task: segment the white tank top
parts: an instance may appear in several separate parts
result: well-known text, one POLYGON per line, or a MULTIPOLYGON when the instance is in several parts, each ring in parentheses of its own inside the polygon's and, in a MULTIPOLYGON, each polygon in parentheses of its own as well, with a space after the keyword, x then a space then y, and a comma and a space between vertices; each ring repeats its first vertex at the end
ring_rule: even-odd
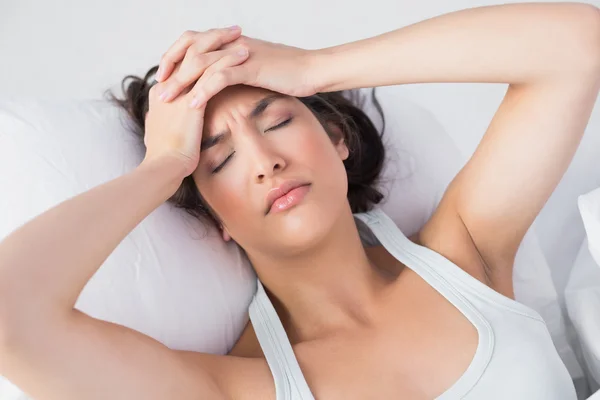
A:
MULTIPOLYGON (((374 209, 369 212, 354 214, 361 239, 366 246, 381 245, 393 256, 417 274, 455 306, 476 327, 479 337, 478 345, 472 362, 460 378, 436 399, 537 400, 577 400, 574 385, 566 368, 556 351, 545 323, 536 311, 497 292, 473 277, 439 253, 410 241, 381 209, 374 209)), ((282 324, 260 281, 249 309, 249 316, 274 379, 277 400, 315 400, 304 377, 282 324)))

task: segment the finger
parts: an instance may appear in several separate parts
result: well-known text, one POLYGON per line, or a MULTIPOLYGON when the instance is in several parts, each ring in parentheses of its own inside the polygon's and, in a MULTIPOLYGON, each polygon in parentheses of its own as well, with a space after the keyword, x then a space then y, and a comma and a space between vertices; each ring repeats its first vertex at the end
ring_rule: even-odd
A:
POLYGON ((246 41, 243 39, 248 38, 240 34, 237 38, 221 45, 219 49, 222 50, 226 50, 230 48, 245 44, 246 41))
POLYGON ((210 48, 216 49, 222 44, 236 39, 241 32, 241 28, 237 26, 227 28, 213 29, 204 32, 190 31, 184 32, 170 48, 164 54, 161 58, 155 79, 160 82, 164 81, 169 76, 173 69, 174 65, 181 61, 185 56, 189 47, 198 42, 198 50, 209 51, 210 48), (217 47, 210 46, 216 43, 217 47))
POLYGON ((210 67, 194 86, 188 95, 191 97, 189 106, 192 108, 201 107, 206 104, 207 101, 226 87, 246 82, 248 73, 244 64, 238 65, 226 57, 221 60, 210 67))
MULTIPOLYGON (((149 107, 153 109, 153 105, 157 102, 161 102, 159 96, 162 94, 161 85, 160 83, 155 83, 150 89, 148 93, 149 101, 149 107)), ((180 64, 178 64, 174 69, 175 73, 180 68, 180 64)))
POLYGON ((247 58, 248 52, 244 47, 225 50, 212 51, 208 53, 196 53, 187 55, 181 63, 177 65, 180 66, 177 72, 172 73, 170 78, 167 81, 157 84, 160 85, 159 90, 162 91, 161 100, 167 102, 180 94, 182 89, 195 82, 207 71, 210 66, 218 62, 222 59, 228 58, 227 66, 234 65, 244 62, 247 58), (246 52, 240 52, 243 48, 246 52))
POLYGON ((155 79, 160 82, 166 78, 171 72, 175 64, 184 57, 187 50, 193 43, 195 39, 195 35, 199 33, 191 30, 187 30, 177 39, 163 55, 159 63, 159 67, 155 76, 155 79))
POLYGON ((192 166, 188 172, 190 175, 197 168, 200 156, 200 147, 203 134, 205 114, 205 106, 194 109, 187 108, 188 100, 182 97, 183 98, 176 100, 182 102, 178 106, 181 113, 181 117, 183 121, 183 128, 185 132, 184 137, 187 149, 186 155, 190 160, 194 160, 192 166))
POLYGON ((200 53, 204 53, 217 50, 225 44, 235 40, 241 35, 241 28, 236 25, 231 27, 218 29, 213 29, 204 33, 204 37, 194 43, 195 50, 200 53))
MULTIPOLYGON (((161 98, 159 97, 163 94, 164 90, 163 87, 164 83, 154 83, 149 92, 150 101, 150 105, 151 105, 155 102, 163 102, 161 98)), ((181 66, 181 63, 175 66, 173 70, 173 73, 177 73, 181 66)))
POLYGON ((205 110, 206 106, 201 106, 197 108, 191 109, 186 107, 187 102, 182 103, 182 107, 187 108, 186 115, 186 126, 188 130, 188 134, 193 143, 192 146, 196 151, 198 156, 200 152, 200 145, 204 126, 204 122, 205 110))

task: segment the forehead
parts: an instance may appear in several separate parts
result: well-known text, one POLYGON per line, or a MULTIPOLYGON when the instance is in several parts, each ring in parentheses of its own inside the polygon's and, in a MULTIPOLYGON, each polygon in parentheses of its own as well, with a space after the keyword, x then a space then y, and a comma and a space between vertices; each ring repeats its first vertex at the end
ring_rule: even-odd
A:
POLYGON ((205 120, 207 121, 219 115, 220 113, 230 111, 234 109, 243 112, 246 114, 255 103, 255 102, 268 95, 276 93, 266 89, 243 85, 236 85, 234 86, 228 86, 210 99, 207 104, 205 112, 205 120))

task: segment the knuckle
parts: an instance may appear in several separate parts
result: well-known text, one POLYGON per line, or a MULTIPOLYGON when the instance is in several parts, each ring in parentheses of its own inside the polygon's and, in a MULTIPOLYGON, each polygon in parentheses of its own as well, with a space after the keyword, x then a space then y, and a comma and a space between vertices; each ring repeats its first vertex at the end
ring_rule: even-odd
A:
POLYGON ((191 61, 195 68, 200 69, 205 69, 207 65, 207 58, 206 54, 200 53, 195 53, 193 56, 191 61))
POLYGON ((239 56, 241 51, 249 52, 249 50, 246 46, 242 45, 241 46, 237 46, 231 49, 231 54, 235 57, 239 56))
POLYGON ((161 57, 159 63, 159 65, 164 65, 171 60, 171 56, 169 52, 165 52, 161 57))
POLYGON ((208 67, 207 67, 203 74, 203 76, 210 77, 214 74, 215 70, 214 64, 208 67))
POLYGON ((218 85, 218 86, 222 86, 226 84, 228 79, 228 75, 225 70, 221 70, 216 72, 215 72, 213 76, 214 83, 218 85))
POLYGON ((199 52, 197 48, 197 42, 191 45, 186 49, 184 59, 187 59, 194 58, 197 53, 199 52))
POLYGON ((183 32, 184 33, 180 36, 180 40, 182 41, 186 41, 190 40, 194 37, 197 32, 192 30, 187 30, 183 32))
POLYGON ((226 36, 223 32, 223 31, 219 29, 214 29, 211 36, 214 42, 219 44, 223 43, 224 39, 226 36))
POLYGON ((205 52, 206 50, 206 44, 201 41, 197 41, 189 48, 190 52, 192 52, 197 54, 201 54, 205 52))
POLYGON ((221 36, 220 31, 216 29, 211 29, 208 33, 209 41, 214 42, 216 42, 220 40, 221 36))

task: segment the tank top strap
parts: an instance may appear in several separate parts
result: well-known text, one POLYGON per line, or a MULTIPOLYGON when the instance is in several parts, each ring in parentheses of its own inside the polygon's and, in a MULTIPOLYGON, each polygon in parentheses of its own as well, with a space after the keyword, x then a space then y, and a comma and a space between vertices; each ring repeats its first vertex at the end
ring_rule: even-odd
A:
MULTIPOLYGON (((454 270, 460 270, 460 268, 430 249, 412 242, 400 229, 390 217, 382 210, 377 207, 367 212, 354 214, 355 218, 365 223, 379 243, 394 257, 417 274, 438 292, 465 314, 474 322, 478 313, 461 292, 454 282, 454 270), (439 257, 435 259, 431 258, 432 254, 439 257)), ((468 284, 476 279, 470 278, 468 284)))
POLYGON ((476 328, 479 336, 477 348, 471 363, 462 376, 448 390, 436 399, 446 400, 462 398, 478 380, 491 360, 494 346, 494 338, 491 326, 478 309, 470 302, 452 281, 449 273, 436 262, 432 262, 427 256, 427 252, 432 250, 414 243, 400 230, 392 219, 379 208, 375 208, 367 212, 354 214, 355 217, 366 224, 378 241, 390 254, 417 274, 465 316, 476 328))
POLYGON ((257 290, 249 308, 249 316, 259 342, 274 379, 277 400, 315 400, 301 370, 288 337, 276 311, 261 282, 257 278, 257 290))
POLYGON ((353 216, 364 224, 357 223, 361 238, 369 238, 369 242, 381 245, 397 259, 416 273, 430 285, 447 298, 452 297, 452 286, 447 284, 445 274, 439 268, 435 268, 425 259, 424 254, 427 249, 417 245, 410 240, 384 211, 379 208, 375 208, 367 212, 359 213, 355 213, 353 216))
POLYGON ((375 208, 367 212, 354 214, 355 220, 362 221, 356 224, 362 237, 370 237, 369 241, 383 246, 395 257, 419 275, 427 282, 456 305, 452 298, 457 296, 464 299, 461 293, 466 291, 479 298, 483 298, 498 306, 519 314, 539 321, 543 321, 542 317, 536 311, 521 303, 502 295, 469 274, 447 258, 433 250, 411 241, 385 212, 379 208, 375 208))

